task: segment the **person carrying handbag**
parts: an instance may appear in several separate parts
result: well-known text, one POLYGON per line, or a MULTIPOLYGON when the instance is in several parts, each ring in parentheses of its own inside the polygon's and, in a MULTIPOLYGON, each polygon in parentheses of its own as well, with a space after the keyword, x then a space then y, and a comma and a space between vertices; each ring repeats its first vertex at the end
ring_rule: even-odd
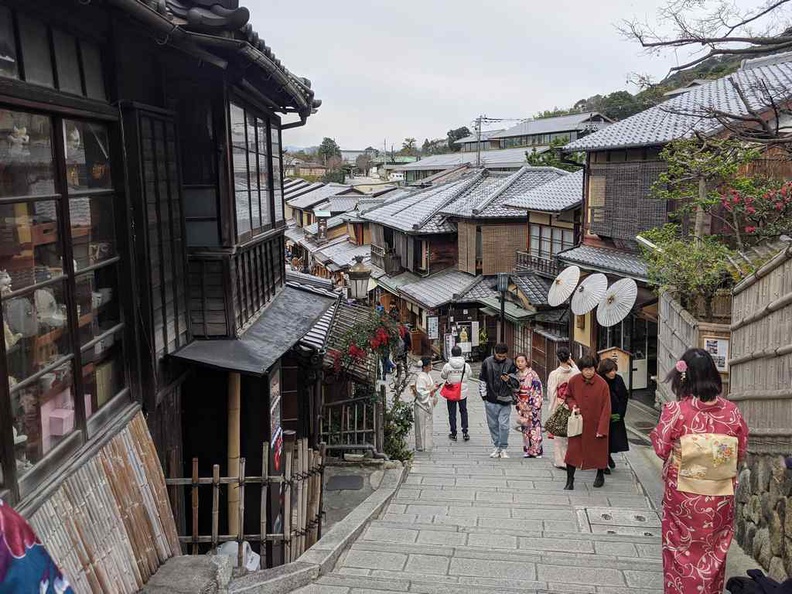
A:
POLYGON ((472 372, 469 364, 465 361, 460 347, 456 344, 451 351, 451 356, 441 371, 441 378, 446 382, 440 392, 447 402, 450 430, 449 439, 457 441, 457 406, 459 409, 462 432, 464 441, 470 441, 467 404, 468 388, 465 379, 470 377, 472 372))
POLYGON ((427 451, 432 450, 433 410, 437 402, 437 394, 438 388, 430 374, 432 367, 432 363, 430 357, 423 357, 421 361, 422 365, 422 370, 418 375, 412 389, 415 396, 414 405, 414 427, 416 451, 427 451))

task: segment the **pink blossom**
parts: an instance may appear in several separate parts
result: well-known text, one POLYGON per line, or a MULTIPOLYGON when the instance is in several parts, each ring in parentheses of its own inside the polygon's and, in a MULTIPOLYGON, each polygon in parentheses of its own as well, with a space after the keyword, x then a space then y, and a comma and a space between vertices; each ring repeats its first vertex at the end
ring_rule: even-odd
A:
POLYGON ((747 233, 755 233, 757 230, 758 229, 754 226, 746 226, 744 230, 747 233))
POLYGON ((686 372, 688 368, 687 364, 684 360, 680 360, 676 362, 675 367, 676 371, 680 373, 682 373, 686 372))

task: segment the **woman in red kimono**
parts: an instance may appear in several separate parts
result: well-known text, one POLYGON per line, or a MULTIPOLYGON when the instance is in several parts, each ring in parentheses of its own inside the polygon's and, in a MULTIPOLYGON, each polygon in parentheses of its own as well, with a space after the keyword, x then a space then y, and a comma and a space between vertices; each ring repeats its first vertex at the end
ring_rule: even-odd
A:
POLYGON ((727 553, 732 539, 735 512, 734 491, 738 462, 744 458, 747 445, 748 429, 736 405, 720 396, 722 388, 720 375, 710 355, 702 349, 689 349, 666 378, 679 401, 665 404, 658 425, 651 434, 654 450, 664 461, 663 476, 665 485, 662 519, 662 538, 664 578, 664 593, 669 594, 719 594, 723 593, 727 553))
POLYGON ((587 355, 580 358, 577 363, 580 373, 569 379, 565 406, 571 410, 579 410, 583 420, 583 434, 568 438, 568 448, 565 460, 567 471, 567 482, 563 490, 573 490, 576 468, 598 470, 593 486, 597 488, 604 486, 604 470, 608 464, 608 436, 611 418, 611 404, 609 386, 596 372, 597 363, 592 356, 587 355))

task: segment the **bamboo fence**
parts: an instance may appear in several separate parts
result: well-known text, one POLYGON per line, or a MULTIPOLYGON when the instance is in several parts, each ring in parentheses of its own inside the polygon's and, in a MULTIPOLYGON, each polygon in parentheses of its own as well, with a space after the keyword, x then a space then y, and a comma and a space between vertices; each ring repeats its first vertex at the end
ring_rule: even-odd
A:
POLYGON ((285 432, 283 475, 270 473, 270 445, 263 443, 261 475, 246 475, 246 458, 240 457, 238 473, 227 477, 220 477, 220 465, 214 463, 211 477, 199 477, 199 459, 192 459, 192 477, 165 479, 175 497, 183 497, 189 492, 191 504, 191 517, 187 534, 177 537, 190 553, 215 552, 218 546, 227 542, 237 542, 237 567, 245 568, 243 542, 260 544, 260 569, 267 567, 266 543, 282 544, 284 564, 295 560, 321 537, 324 444, 317 450, 308 447, 308 439, 295 439, 293 432, 285 432), (274 525, 269 503, 270 485, 280 485, 283 496, 282 532, 268 534, 267 527, 274 525), (227 531, 221 533, 220 512, 224 497, 234 488, 238 489, 236 526, 227 526, 227 531), (211 495, 210 534, 201 534, 200 515, 201 494, 210 489, 211 495), (247 510, 245 506, 245 490, 253 486, 260 491, 258 510, 247 510), (246 515, 251 513, 258 518, 259 532, 245 534, 246 515))
POLYGON ((131 594, 140 590, 157 569, 169 558, 180 554, 180 544, 169 502, 163 473, 150 435, 142 414, 138 413, 123 430, 65 481, 60 487, 30 518, 30 522, 56 562, 68 577, 76 592, 131 594))

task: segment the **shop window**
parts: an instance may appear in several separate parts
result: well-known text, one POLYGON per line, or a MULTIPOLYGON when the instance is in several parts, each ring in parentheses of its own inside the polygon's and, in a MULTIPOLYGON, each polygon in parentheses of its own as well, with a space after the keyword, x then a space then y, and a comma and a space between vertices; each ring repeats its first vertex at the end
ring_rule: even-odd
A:
POLYGON ((274 122, 271 122, 270 133, 271 131, 271 156, 273 176, 275 222, 278 223, 284 221, 283 188, 283 178, 281 148, 281 133, 274 122))
POLYGON ((544 225, 532 224, 530 226, 529 248, 532 255, 551 260, 562 251, 574 247, 574 234, 573 230, 552 227, 544 225))
POLYGON ((72 35, 54 29, 52 34, 58 81, 58 85, 60 90, 80 95, 83 94, 82 82, 77 47, 77 41, 72 35))
POLYGON ((88 430, 84 420, 124 391, 123 323, 118 286, 119 262, 116 238, 115 196, 110 186, 110 167, 106 129, 99 124, 0 110, 0 293, 8 383, 0 388, 0 402, 11 416, 0 415, 0 431, 13 433, 16 473, 22 476, 73 433, 88 430), (56 133, 64 138, 63 154, 54 158, 53 138, 56 133), (70 221, 65 235, 63 231, 66 219, 70 221), (53 174, 64 170, 65 177, 53 174))
POLYGON ((270 135, 267 122, 238 106, 231 104, 230 116, 236 207, 237 234, 241 242, 258 234, 272 226, 270 158, 270 135))

